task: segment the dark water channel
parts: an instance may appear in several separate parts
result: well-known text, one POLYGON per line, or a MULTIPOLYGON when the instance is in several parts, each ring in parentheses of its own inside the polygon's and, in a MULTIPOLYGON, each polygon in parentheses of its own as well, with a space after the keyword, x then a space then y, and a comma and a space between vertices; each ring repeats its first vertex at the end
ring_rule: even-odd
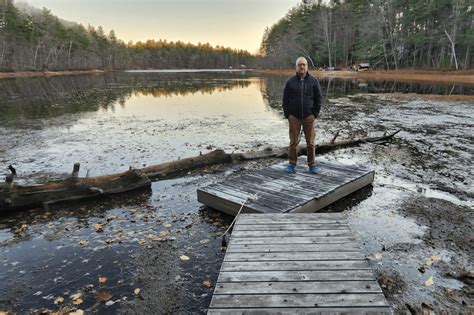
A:
MULTIPOLYGON (((99 202, 92 202, 0 215, 0 310, 25 313, 53 310, 81 310, 103 313, 202 313, 206 311, 224 254, 221 250, 221 235, 232 218, 202 206, 196 201, 196 188, 276 162, 272 160, 210 168, 178 179, 154 182, 150 191, 99 202)), ((246 72, 226 73, 124 73, 78 76, 0 80, 0 176, 5 177, 9 163, 18 169, 20 183, 32 183, 67 176, 75 162, 81 162, 81 176, 96 176, 196 155, 218 148, 235 152, 287 145, 287 122, 282 118, 281 103, 282 89, 286 78, 246 72)), ((350 80, 327 80, 321 82, 325 103, 318 125, 317 141, 327 141, 339 130, 340 138, 403 130, 391 144, 380 145, 368 144, 331 153, 318 158, 349 163, 363 163, 374 167, 377 175, 373 186, 330 207, 328 211, 347 211, 353 229, 360 238, 363 251, 371 260, 378 275, 393 271, 401 285, 386 289, 394 306, 403 310, 403 303, 431 303, 441 309, 464 307, 442 297, 441 290, 462 290, 464 283, 446 275, 443 265, 458 264, 457 270, 472 270, 472 247, 454 238, 452 247, 433 241, 432 246, 421 247, 431 226, 418 217, 423 205, 429 204, 455 215, 462 212, 472 213, 474 191, 472 166, 474 105, 472 100, 436 100, 425 98, 423 94, 448 95, 457 94, 474 95, 474 86, 432 85, 350 80), (417 269, 422 261, 433 255, 441 257, 441 265, 422 274, 417 269), (436 285, 424 285, 430 276, 436 285), (410 92, 410 98, 400 97, 410 92), (410 215, 403 209, 413 209, 410 215)))

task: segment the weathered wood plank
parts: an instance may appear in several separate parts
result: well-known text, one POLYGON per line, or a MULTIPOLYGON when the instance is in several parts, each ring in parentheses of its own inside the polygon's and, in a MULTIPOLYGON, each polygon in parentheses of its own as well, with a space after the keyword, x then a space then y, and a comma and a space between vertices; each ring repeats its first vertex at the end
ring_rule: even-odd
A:
POLYGON ((292 197, 299 197, 305 199, 310 199, 315 196, 315 192, 314 187, 307 188, 301 187, 301 182, 296 181, 293 177, 291 181, 289 180, 282 180, 279 175, 274 174, 274 179, 270 176, 261 173, 257 173, 253 174, 249 174, 243 175, 237 179, 228 181, 234 185, 249 186, 255 189, 265 189, 269 192, 272 192, 292 197))
POLYGON ((268 209, 264 211, 267 213, 270 212, 279 212, 283 209, 287 208, 287 204, 282 204, 277 201, 273 201, 266 199, 267 200, 262 200, 261 196, 256 196, 252 194, 240 191, 237 189, 227 187, 223 185, 217 185, 213 187, 213 190, 208 190, 208 192, 214 194, 214 192, 228 194, 226 195, 234 196, 242 200, 238 206, 238 210, 244 201, 246 206, 257 209, 268 209))
POLYGON ((234 315, 242 314, 249 315, 264 315, 268 314, 289 315, 301 314, 326 315, 335 315, 339 314, 350 315, 389 315, 393 314, 392 310, 387 307, 360 307, 356 308, 340 307, 321 308, 311 307, 306 308, 236 308, 228 308, 224 309, 214 308, 208 310, 208 315, 220 315, 218 314, 227 315, 231 314, 234 315))
POLYGON ((247 238, 231 238, 230 244, 275 244, 273 245, 282 244, 318 244, 322 243, 331 244, 335 244, 353 242, 357 239, 353 236, 325 236, 323 237, 269 237, 247 238))
POLYGON ((232 232, 232 238, 245 237, 247 238, 252 237, 303 237, 338 236, 350 236, 353 234, 347 229, 345 230, 304 230, 300 231, 294 230, 284 231, 286 230, 280 231, 236 231, 232 232))
POLYGON ((349 281, 360 280, 373 280, 374 276, 372 270, 366 269, 358 269, 354 270, 304 270, 300 271, 296 270, 266 271, 254 271, 250 272, 234 271, 221 271, 218 278, 218 283, 231 282, 249 282, 270 281, 274 282, 297 281, 341 281, 345 280, 349 281))
POLYGON ((243 261, 241 262, 250 261, 254 262, 263 261, 310 261, 323 260, 321 261, 330 260, 364 260, 365 258, 361 253, 357 252, 302 252, 294 253, 296 252, 258 253, 244 253, 228 252, 225 256, 224 261, 228 262, 232 261, 236 262, 243 261))
POLYGON ((335 222, 342 222, 347 223, 347 217, 345 214, 341 213, 286 213, 276 216, 271 214, 269 215, 264 215, 263 217, 259 217, 260 214, 253 213, 255 214, 249 214, 244 217, 239 218, 239 224, 257 224, 280 223, 322 223, 320 224, 335 222))
POLYGON ((366 294, 290 294, 268 295, 264 294, 240 295, 235 294, 231 295, 214 295, 212 299, 212 308, 219 308, 234 307, 237 305, 243 305, 248 308, 269 307, 275 308, 280 307, 331 307, 372 307, 376 306, 383 307, 388 307, 388 304, 383 294, 379 293, 370 293, 366 294))
POLYGON ((221 294, 293 294, 297 293, 304 294, 327 294, 331 293, 335 294, 360 293, 382 293, 381 289, 375 281, 372 280, 368 281, 326 281, 312 282, 308 281, 304 282, 297 281, 289 282, 271 282, 267 281, 263 282, 246 282, 224 283, 218 283, 215 288, 214 295, 221 294))
POLYGON ((307 200, 314 197, 314 193, 305 195, 303 195, 299 190, 297 194, 293 191, 287 191, 271 189, 265 187, 264 185, 256 184, 247 181, 239 180, 234 181, 228 181, 220 183, 219 185, 227 188, 236 190, 242 193, 250 194, 256 196, 255 200, 259 199, 265 201, 263 202, 269 201, 282 204, 285 208, 291 208, 298 204, 307 202, 307 200))
POLYGON ((349 224, 326 223, 328 224, 311 224, 302 223, 298 224, 259 224, 261 225, 254 224, 250 225, 244 224, 239 224, 234 227, 232 231, 271 231, 294 230, 299 230, 297 231, 306 230, 340 230, 338 229, 346 230, 349 228, 349 224))
POLYGON ((248 253, 253 252, 257 253, 268 252, 329 252, 337 251, 344 252, 359 251, 359 245, 354 242, 349 242, 347 243, 333 243, 311 244, 280 244, 276 245, 270 244, 238 244, 232 243, 228 245, 226 252, 229 253, 239 252, 240 253, 248 253))
MULTIPOLYGON (((217 191, 210 191, 198 190, 197 193, 198 197, 198 201, 209 206, 213 208, 235 216, 242 205, 245 201, 243 199, 217 191)), ((242 213, 261 212, 259 213, 277 212, 276 210, 266 207, 258 205, 253 205, 250 207, 246 202, 242 209, 242 213)))
POLYGON ((224 261, 221 267, 221 271, 264 271, 295 270, 340 270, 363 269, 370 269, 370 268, 366 260, 335 260, 331 261, 276 261, 254 262, 230 262, 224 261))

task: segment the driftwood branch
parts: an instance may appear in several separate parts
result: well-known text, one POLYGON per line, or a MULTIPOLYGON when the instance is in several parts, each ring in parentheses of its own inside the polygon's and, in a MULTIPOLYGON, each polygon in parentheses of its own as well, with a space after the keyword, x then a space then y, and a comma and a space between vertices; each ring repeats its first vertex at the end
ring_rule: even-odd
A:
MULTIPOLYGON (((273 149, 271 148, 252 152, 227 154, 222 150, 215 150, 206 154, 150 166, 140 169, 131 169, 126 172, 96 177, 78 177, 80 166, 79 162, 75 164, 70 178, 63 180, 51 181, 44 184, 27 186, 17 185, 13 180, 16 175, 16 171, 12 166, 10 169, 12 174, 7 175, 6 182, 0 185, 0 212, 11 210, 41 207, 47 208, 52 204, 62 202, 68 202, 87 199, 104 197, 138 189, 150 189, 152 180, 168 179, 185 175, 194 170, 215 165, 265 158, 287 156, 287 147, 273 149)), ((393 133, 379 137, 370 137, 317 144, 316 152, 320 154, 346 147, 354 146, 364 143, 383 143, 391 140, 400 130, 393 133)), ((298 149, 298 155, 306 154, 306 145, 300 145, 298 149)))

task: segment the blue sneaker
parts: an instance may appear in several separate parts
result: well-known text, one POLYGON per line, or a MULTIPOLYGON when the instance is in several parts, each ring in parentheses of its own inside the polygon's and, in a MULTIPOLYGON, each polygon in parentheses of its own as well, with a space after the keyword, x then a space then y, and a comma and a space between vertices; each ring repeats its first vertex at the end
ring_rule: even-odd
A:
POLYGON ((312 164, 314 165, 309 166, 309 172, 313 174, 317 174, 318 172, 318 167, 317 169, 316 165, 312 164))
POLYGON ((289 175, 290 174, 296 173, 295 167, 296 166, 292 164, 288 164, 286 171, 289 175))

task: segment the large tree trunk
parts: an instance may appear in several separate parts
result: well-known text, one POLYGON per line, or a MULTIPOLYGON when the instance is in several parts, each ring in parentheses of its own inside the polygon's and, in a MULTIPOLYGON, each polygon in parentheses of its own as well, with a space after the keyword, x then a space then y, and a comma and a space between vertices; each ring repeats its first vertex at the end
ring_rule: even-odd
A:
POLYGON ((92 178, 77 178, 74 173, 70 178, 59 181, 52 181, 44 184, 27 186, 16 185, 12 182, 0 186, 0 213, 11 210, 20 210, 38 207, 43 207, 47 208, 52 204, 62 202, 67 202, 108 196, 138 189, 149 189, 151 186, 151 181, 139 170, 132 170, 122 173, 109 175, 92 178))

